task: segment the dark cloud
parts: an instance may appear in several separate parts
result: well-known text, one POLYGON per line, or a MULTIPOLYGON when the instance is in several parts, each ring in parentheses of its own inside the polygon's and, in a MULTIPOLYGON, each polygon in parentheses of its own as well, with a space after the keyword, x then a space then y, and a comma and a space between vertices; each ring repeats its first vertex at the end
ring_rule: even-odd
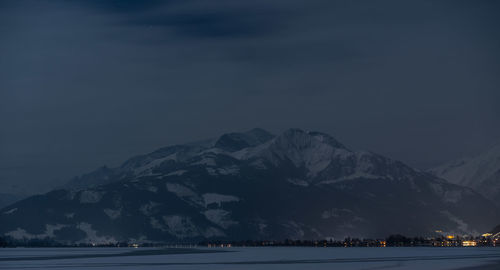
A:
POLYGON ((87 0, 83 1, 66 1, 69 2, 77 2, 73 4, 78 4, 86 6, 90 8, 94 8, 98 11, 100 11, 118 14, 130 14, 143 12, 170 4, 180 2, 175 0, 149 0, 145 1, 129 0, 87 0))
POLYGON ((159 27, 172 29, 174 34, 182 37, 205 38, 231 38, 259 36, 272 33, 274 26, 272 20, 256 19, 246 12, 233 12, 231 13, 217 12, 212 13, 200 12, 195 13, 165 14, 153 17, 145 16, 141 18, 130 20, 129 23, 139 26, 148 27, 159 27))
POLYGON ((216 136, 220 133, 262 127, 275 133, 291 126, 327 132, 354 148, 373 150, 424 168, 455 157, 476 152, 500 138, 499 74, 500 66, 499 3, 495 1, 260 1, 191 1, 2 1, 0 9, 0 163, 0 184, 10 190, 45 188, 105 164, 112 166, 135 154, 151 151, 161 146, 216 136))

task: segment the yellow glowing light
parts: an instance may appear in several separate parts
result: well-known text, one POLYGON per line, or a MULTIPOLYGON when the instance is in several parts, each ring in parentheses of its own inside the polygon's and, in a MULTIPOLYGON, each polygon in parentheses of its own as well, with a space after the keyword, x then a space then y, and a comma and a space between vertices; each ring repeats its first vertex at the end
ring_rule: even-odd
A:
POLYGON ((488 237, 493 235, 490 233, 486 233, 481 235, 484 237, 488 237))
POLYGON ((471 246, 475 246, 478 244, 474 241, 463 241, 462 244, 462 246, 467 247, 471 246))
POLYGON ((447 235, 446 238, 450 239, 454 239, 456 237, 453 235, 447 235))

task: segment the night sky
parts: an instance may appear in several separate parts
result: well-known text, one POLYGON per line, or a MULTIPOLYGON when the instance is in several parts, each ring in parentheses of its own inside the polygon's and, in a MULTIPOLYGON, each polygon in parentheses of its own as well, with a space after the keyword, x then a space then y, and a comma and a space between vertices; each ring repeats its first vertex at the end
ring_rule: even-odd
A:
POLYGON ((476 153, 500 140, 500 1, 297 1, 293 0, 209 1, 172 0, 168 1, 12 1, 0 1, 0 192, 40 192, 103 165, 115 166, 134 155, 149 152, 163 146, 217 136, 225 132, 244 131, 258 126, 276 134, 291 127, 327 132, 352 148, 374 151, 403 161, 420 169, 425 169, 455 158, 476 153))

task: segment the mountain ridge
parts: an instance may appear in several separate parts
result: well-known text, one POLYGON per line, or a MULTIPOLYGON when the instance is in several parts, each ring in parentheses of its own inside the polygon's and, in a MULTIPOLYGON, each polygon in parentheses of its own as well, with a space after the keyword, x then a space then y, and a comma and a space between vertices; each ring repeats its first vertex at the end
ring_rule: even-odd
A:
POLYGON ((255 129, 248 132, 223 134, 214 140, 164 147, 150 153, 134 157, 115 168, 100 168, 73 181, 71 187, 28 198, 0 210, 0 234, 17 239, 47 238, 74 243, 86 242, 140 241, 145 242, 196 241, 207 239, 284 239, 362 237, 382 237, 394 233, 410 235, 430 234, 437 230, 472 234, 491 229, 500 218, 497 207, 471 189, 449 183, 428 173, 416 170, 401 162, 374 153, 351 150, 326 133, 290 129, 276 136, 262 130, 255 129))
POLYGON ((475 190, 493 201, 500 207, 500 142, 482 152, 472 157, 461 158, 444 164, 428 171, 452 183, 469 187, 475 190))

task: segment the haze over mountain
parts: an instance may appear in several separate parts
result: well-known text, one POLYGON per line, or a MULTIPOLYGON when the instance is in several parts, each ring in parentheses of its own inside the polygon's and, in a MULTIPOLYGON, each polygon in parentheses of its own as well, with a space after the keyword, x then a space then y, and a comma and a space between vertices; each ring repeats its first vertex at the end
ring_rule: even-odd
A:
POLYGON ((458 159, 444 164, 429 171, 437 176, 445 179, 452 183, 473 188, 477 191, 493 201, 498 205, 500 205, 500 142, 487 150, 473 157, 458 159))
POLYGON ((161 148, 151 153, 134 157, 115 168, 103 167, 73 180, 65 188, 25 199, 2 209, 0 213, 0 233, 14 239, 47 238, 63 242, 106 243, 120 241, 155 242, 191 242, 206 239, 315 239, 352 237, 382 237, 396 233, 408 235, 430 235, 436 230, 477 234, 491 229, 500 219, 499 211, 494 204, 469 188, 449 183, 426 172, 416 170, 400 162, 374 153, 352 150, 327 134, 296 129, 290 129, 276 136, 262 129, 254 129, 247 132, 224 134, 215 139, 161 148))

